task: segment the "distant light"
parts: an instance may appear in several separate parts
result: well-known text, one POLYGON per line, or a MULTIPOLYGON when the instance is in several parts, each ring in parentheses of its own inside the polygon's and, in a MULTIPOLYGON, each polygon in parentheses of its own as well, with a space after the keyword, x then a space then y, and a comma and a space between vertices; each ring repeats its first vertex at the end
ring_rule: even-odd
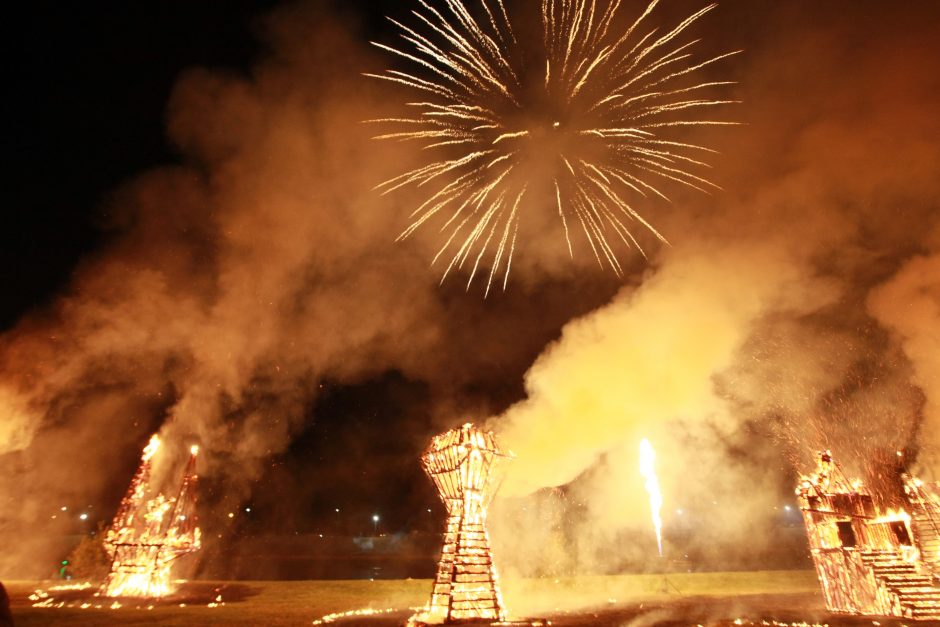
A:
POLYGON ((88 519, 88 515, 87 513, 83 513, 78 517, 83 521, 88 519))
POLYGON ((428 513, 431 513, 432 511, 429 507, 427 510, 428 513))
POLYGON ((791 507, 790 505, 785 505, 784 507, 785 511, 790 512, 792 508, 791 507))
POLYGON ((61 509, 62 512, 67 511, 67 506, 62 506, 61 509))
POLYGON ((677 515, 682 515, 684 513, 682 509, 677 509, 676 512, 677 515))
POLYGON ((231 520, 231 518, 234 518, 235 513, 230 512, 229 514, 228 512, 228 516, 231 520))
POLYGON ((338 509, 337 507, 335 510, 336 513, 339 513, 340 511, 339 507, 338 509))
POLYGON ((377 522, 381 519, 380 518, 378 514, 376 514, 372 516, 372 517, 373 522, 377 522))
POLYGON ((251 508, 250 507, 246 507, 245 510, 246 513, 250 513, 251 512, 251 508))
POLYGON ((193 445, 190 449, 192 455, 197 455, 199 451, 199 446, 197 445, 193 445))

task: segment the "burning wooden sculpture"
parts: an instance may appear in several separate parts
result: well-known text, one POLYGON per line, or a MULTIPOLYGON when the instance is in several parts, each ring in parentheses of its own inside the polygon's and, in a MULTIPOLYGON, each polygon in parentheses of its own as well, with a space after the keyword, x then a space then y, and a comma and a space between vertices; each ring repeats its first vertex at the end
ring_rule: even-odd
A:
POLYGON ((111 569, 102 591, 106 596, 160 597, 170 593, 170 574, 173 561, 200 548, 201 538, 196 516, 196 492, 197 476, 195 470, 197 447, 193 446, 176 497, 168 497, 161 493, 151 498, 151 464, 161 442, 155 434, 144 450, 139 467, 105 537, 104 543, 111 560, 111 569))
POLYGON ((821 454, 816 474, 802 477, 797 491, 813 559, 828 609, 840 613, 893 616, 921 620, 940 620, 940 570, 937 559, 940 548, 940 504, 935 491, 916 479, 904 477, 908 508, 881 513, 871 494, 859 480, 849 480, 828 451, 821 454))
POLYGON ((420 621, 430 623, 449 623, 468 620, 503 620, 505 616, 487 532, 485 526, 488 506, 498 487, 500 467, 510 456, 501 451, 493 434, 468 424, 435 437, 421 459, 424 469, 434 482, 448 511, 444 542, 430 604, 420 621))

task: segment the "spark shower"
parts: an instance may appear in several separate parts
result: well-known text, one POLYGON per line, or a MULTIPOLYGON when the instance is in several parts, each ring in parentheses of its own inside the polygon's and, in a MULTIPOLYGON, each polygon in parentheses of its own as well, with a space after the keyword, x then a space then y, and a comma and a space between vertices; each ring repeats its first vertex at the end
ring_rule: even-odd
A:
POLYGON ((570 226, 580 227, 598 263, 622 274, 615 241, 646 254, 634 233, 638 225, 665 243, 665 236, 633 206, 632 196, 668 198, 661 184, 676 183, 703 191, 718 187, 700 174, 709 148, 677 139, 671 132, 683 127, 734 124, 697 113, 735 101, 710 98, 709 92, 732 83, 701 78, 701 70, 737 52, 696 60, 692 52, 698 40, 684 41, 686 30, 717 5, 706 6, 662 34, 645 23, 659 1, 653 0, 632 23, 623 14, 621 0, 613 0, 601 8, 596 0, 541 0, 541 41, 533 46, 523 34, 529 22, 511 18, 502 0, 446 0, 441 8, 421 0, 415 27, 392 19, 406 46, 375 45, 410 64, 410 71, 394 69, 372 76, 408 87, 420 99, 406 103, 411 114, 372 121, 393 127, 376 138, 418 142, 426 162, 377 186, 384 194, 408 187, 420 188, 426 199, 411 214, 412 221, 399 238, 405 238, 441 213, 445 240, 436 257, 450 256, 442 280, 454 269, 470 266, 468 288, 481 265, 489 265, 486 293, 500 271, 506 288, 523 214, 529 211, 557 211, 569 255, 574 256, 570 226))

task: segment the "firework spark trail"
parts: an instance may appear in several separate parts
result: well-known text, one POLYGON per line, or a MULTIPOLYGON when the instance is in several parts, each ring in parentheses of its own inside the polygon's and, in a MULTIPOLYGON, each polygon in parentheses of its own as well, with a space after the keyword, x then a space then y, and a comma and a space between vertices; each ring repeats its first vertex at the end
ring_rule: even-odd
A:
POLYGON ((541 0, 542 43, 533 54, 520 40, 502 0, 418 0, 415 27, 392 20, 406 46, 373 44, 417 68, 368 75, 404 86, 420 94, 420 99, 407 104, 413 115, 370 121, 395 128, 375 138, 417 142, 430 156, 426 163, 376 186, 385 194, 410 186, 428 191, 427 199, 411 213, 412 222, 398 238, 403 240, 438 214, 448 215, 440 231, 449 233, 435 260, 447 253, 452 255, 441 281, 452 271, 472 264, 468 287, 491 250, 486 293, 502 269, 506 288, 520 222, 529 205, 553 205, 562 223, 569 255, 574 257, 569 222, 580 226, 599 265, 624 272, 612 242, 616 239, 645 255, 629 225, 634 222, 665 243, 665 237, 629 203, 628 195, 653 196, 669 201, 660 184, 676 183, 705 192, 718 187, 692 170, 708 166, 698 155, 715 152, 703 146, 670 139, 662 133, 685 127, 735 124, 696 116, 696 111, 737 101, 700 97, 700 93, 732 82, 687 79, 736 51, 693 63, 691 50, 698 41, 677 42, 687 29, 717 6, 711 3, 660 36, 654 27, 640 35, 659 0, 653 0, 629 26, 617 28, 622 0, 611 0, 601 9, 599 0, 541 0))
POLYGON ((649 494, 652 519, 656 534, 659 556, 663 556, 662 531, 662 521, 661 512, 663 504, 663 499, 658 478, 655 469, 655 451, 649 440, 644 438, 640 445, 640 471, 645 480, 645 487, 649 494))

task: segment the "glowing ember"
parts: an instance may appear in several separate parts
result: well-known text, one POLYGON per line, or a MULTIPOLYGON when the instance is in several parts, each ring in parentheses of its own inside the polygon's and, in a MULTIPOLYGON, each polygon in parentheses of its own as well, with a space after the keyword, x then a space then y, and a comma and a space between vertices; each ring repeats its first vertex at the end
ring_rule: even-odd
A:
POLYGON ((143 451, 142 458, 142 462, 149 462, 160 447, 161 442, 158 435, 154 434, 143 451))
POLYGON ((510 457, 500 450, 492 433, 482 431, 469 423, 461 427, 436 436, 422 457, 424 469, 434 482, 448 511, 443 549, 429 607, 416 620, 430 623, 447 623, 469 620, 505 620, 505 615, 485 524, 488 506, 496 491, 500 466, 510 457))
POLYGON ((73 584, 64 584, 52 586, 49 589, 49 591, 76 591, 85 590, 91 588, 92 584, 88 582, 81 582, 73 584))
POLYGON ((663 499, 658 478, 655 469, 655 451, 649 440, 644 438, 640 445, 640 471, 645 480, 645 487, 649 496, 652 519, 657 539, 659 556, 663 556, 662 531, 662 521, 661 512, 663 504, 663 499))
POLYGON ((313 621, 312 625, 319 625, 332 623, 338 620, 355 617, 374 616, 389 614, 398 611, 394 608, 379 609, 365 608, 353 610, 342 612, 338 612, 325 615, 320 618, 313 621))
POLYGON ((936 541, 938 516, 918 498, 931 498, 917 479, 907 479, 906 486, 910 510, 890 510, 881 514, 872 496, 859 480, 850 481, 828 451, 821 454, 816 474, 802 477, 797 490, 812 555, 828 610, 841 613, 892 616, 921 620, 940 620, 940 587, 935 586, 936 566, 923 558, 936 541))
POLYGON ((105 537, 104 543, 112 562, 110 572, 102 591, 106 596, 159 597, 170 593, 170 574, 173 561, 186 554, 200 549, 201 537, 195 510, 197 476, 195 470, 197 447, 193 446, 177 495, 171 498, 161 494, 148 498, 152 492, 150 481, 152 460, 161 445, 158 436, 154 435, 143 452, 140 465, 105 537))

